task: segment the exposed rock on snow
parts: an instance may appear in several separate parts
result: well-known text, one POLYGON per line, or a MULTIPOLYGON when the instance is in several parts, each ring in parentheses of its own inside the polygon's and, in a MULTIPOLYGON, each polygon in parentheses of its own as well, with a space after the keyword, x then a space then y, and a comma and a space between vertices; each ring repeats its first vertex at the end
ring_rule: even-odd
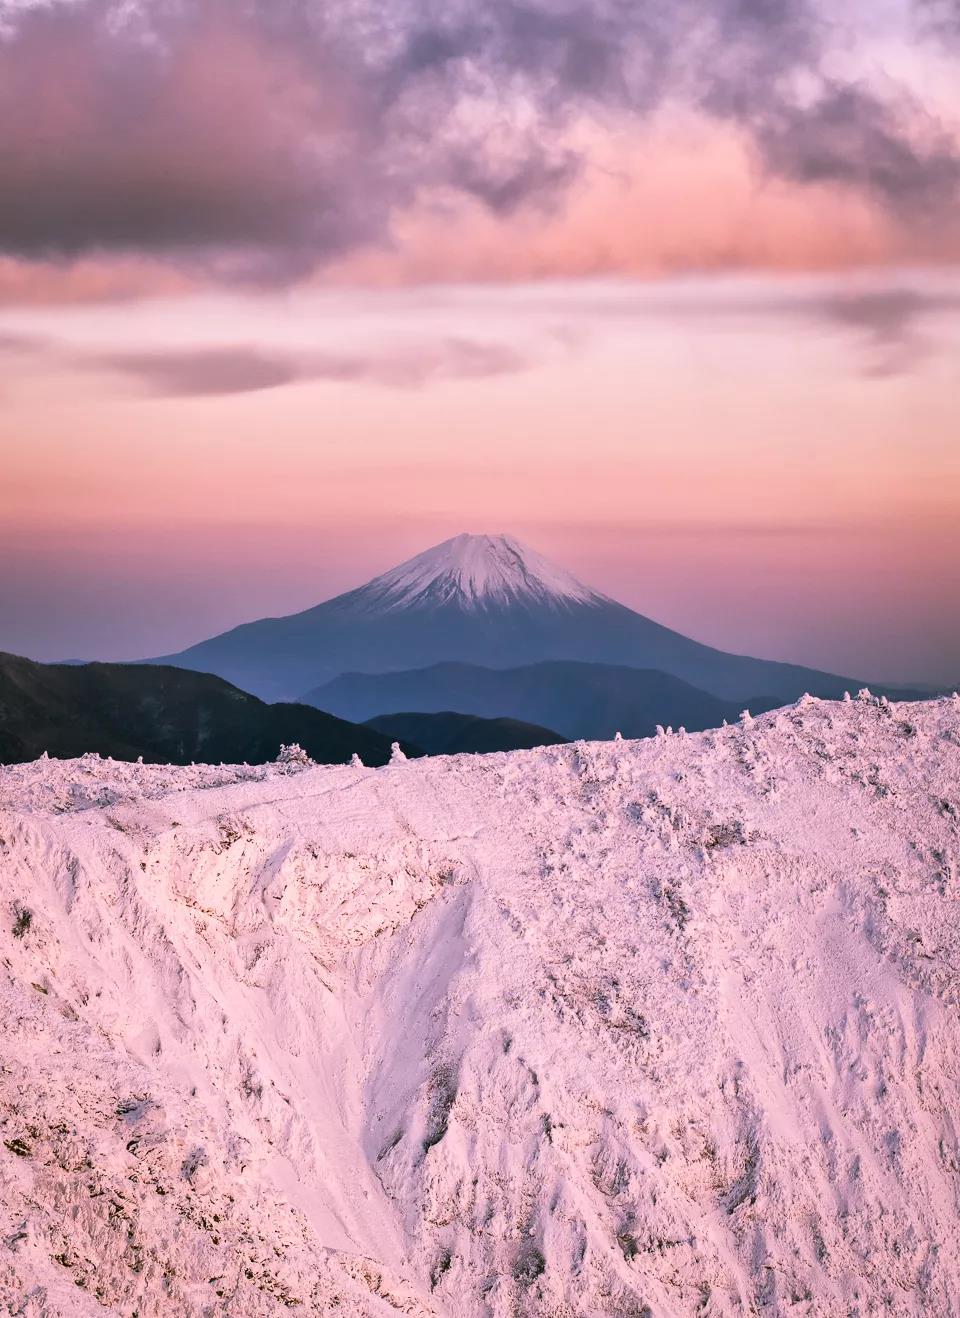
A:
POLYGON ((715 733, 413 762, 394 768, 164 768, 99 760, 45 761, 0 770, 0 935, 4 1029, 0 1048, 0 1300, 13 1315, 274 1315, 601 1316, 946 1314, 960 1312, 960 922, 960 705, 807 702, 715 733))

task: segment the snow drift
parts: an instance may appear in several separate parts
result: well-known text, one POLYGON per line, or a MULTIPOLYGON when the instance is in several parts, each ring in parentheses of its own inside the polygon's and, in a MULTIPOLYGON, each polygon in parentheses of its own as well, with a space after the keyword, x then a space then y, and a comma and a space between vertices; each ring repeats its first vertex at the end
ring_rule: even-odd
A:
POLYGON ((363 768, 162 768, 97 760, 45 761, 0 770, 3 1034, 0 1079, 0 1298, 14 1315, 270 1315, 522 1315, 945 1314, 960 1311, 960 1017, 960 702, 891 706, 867 698, 843 704, 812 701, 714 732, 363 768))

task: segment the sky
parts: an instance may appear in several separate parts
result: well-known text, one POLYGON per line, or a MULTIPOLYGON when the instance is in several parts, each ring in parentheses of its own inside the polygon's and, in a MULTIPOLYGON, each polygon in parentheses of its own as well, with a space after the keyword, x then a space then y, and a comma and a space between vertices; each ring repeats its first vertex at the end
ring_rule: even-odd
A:
POLYGON ((512 533, 623 602, 710 644, 875 679, 950 684, 960 681, 960 0, 878 0, 826 7, 813 0, 577 0, 406 3, 402 0, 0 0, 0 648, 41 658, 134 658, 172 651, 244 620, 306 608, 461 530, 512 533))

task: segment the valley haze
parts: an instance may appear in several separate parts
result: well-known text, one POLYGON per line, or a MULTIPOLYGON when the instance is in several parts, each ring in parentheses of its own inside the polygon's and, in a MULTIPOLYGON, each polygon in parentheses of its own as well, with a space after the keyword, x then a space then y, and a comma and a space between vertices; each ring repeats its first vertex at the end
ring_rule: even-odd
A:
MULTIPOLYGON (((153 661, 213 672, 266 699, 316 699, 316 688, 345 672, 385 673, 451 660, 504 669, 546 660, 571 660, 661 671, 730 702, 754 697, 793 700, 805 692, 838 697, 856 681, 806 668, 724 653, 680 635, 595 591, 511 536, 461 534, 420 554, 358 588, 296 615, 247 623, 176 654, 153 661)), ((394 705, 365 715, 400 709, 394 705)), ((493 715, 515 711, 491 709, 493 715)))

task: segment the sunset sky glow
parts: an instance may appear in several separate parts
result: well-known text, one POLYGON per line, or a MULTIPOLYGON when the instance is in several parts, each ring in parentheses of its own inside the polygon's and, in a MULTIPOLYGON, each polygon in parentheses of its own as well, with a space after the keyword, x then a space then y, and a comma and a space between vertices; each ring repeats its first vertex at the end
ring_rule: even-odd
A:
POLYGON ((240 621, 305 608, 460 530, 510 532, 639 611, 715 645, 877 679, 950 683, 960 680, 960 77, 960 7, 952 0, 845 5, 842 19, 812 0, 685 0, 675 6, 499 0, 479 6, 354 3, 18 3, 0 0, 0 554, 0 648, 40 658, 130 658, 174 650, 240 621))

